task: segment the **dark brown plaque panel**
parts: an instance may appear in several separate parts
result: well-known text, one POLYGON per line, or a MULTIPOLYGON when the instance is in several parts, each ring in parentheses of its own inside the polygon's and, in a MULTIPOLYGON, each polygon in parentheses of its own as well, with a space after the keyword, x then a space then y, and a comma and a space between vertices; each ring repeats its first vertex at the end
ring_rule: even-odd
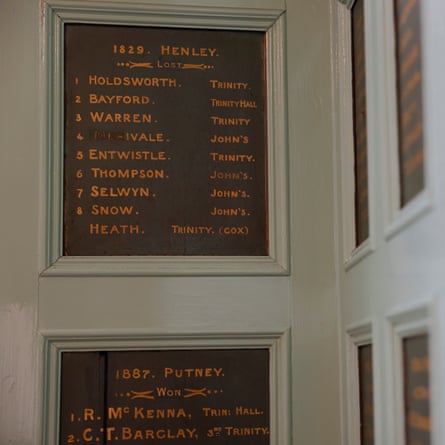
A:
POLYGON ((201 445, 270 445, 269 404, 269 352, 265 349, 225 350, 128 351, 123 352, 63 353, 61 383, 62 388, 60 430, 60 445, 94 443, 100 445, 111 444, 115 445, 152 444, 164 443, 174 445, 194 444, 201 445))
POLYGON ((266 99, 265 32, 156 28, 97 25, 66 24, 64 28, 65 115, 64 152, 64 256, 131 255, 173 255, 268 256, 266 99))
POLYGON ((62 368, 60 412, 60 428, 61 432, 60 445, 78 443, 83 444, 87 442, 89 431, 94 428, 100 443, 105 443, 103 424, 106 402, 104 398, 105 384, 104 374, 106 369, 106 354, 99 352, 85 352, 81 353, 63 353, 62 368), (73 425, 82 425, 86 425, 80 436, 79 429, 73 428, 73 425))
POLYGON ((399 148, 401 203, 402 207, 422 190, 425 186, 424 171, 423 113, 422 108, 422 78, 420 28, 420 0, 394 0, 396 41, 396 62, 398 93, 399 148))
POLYGON ((369 237, 369 215, 368 192, 368 173, 367 148, 366 94, 365 38, 364 13, 364 0, 357 0, 354 5, 351 12, 352 59, 353 99, 353 118, 354 140, 355 184, 355 219, 356 245, 358 246, 369 237))
POLYGON ((405 426, 406 445, 431 445, 431 439, 430 400, 428 335, 420 335, 419 336, 411 337, 404 339, 403 343, 404 373, 405 426))
POLYGON ((374 445, 374 404, 373 397, 374 393, 373 386, 373 373, 372 350, 372 344, 357 347, 358 349, 359 384, 360 406, 360 420, 361 424, 360 429, 360 445, 374 445))

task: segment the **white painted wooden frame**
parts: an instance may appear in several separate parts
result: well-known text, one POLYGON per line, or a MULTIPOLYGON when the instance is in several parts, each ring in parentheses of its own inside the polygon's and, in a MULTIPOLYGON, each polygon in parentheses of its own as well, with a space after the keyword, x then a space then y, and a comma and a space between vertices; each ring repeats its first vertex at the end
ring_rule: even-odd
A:
POLYGON ((58 445, 59 436, 61 356, 63 352, 84 351, 174 350, 191 349, 269 349, 270 395, 270 445, 290 445, 290 406, 289 379, 290 374, 289 349, 289 332, 252 333, 194 334, 189 333, 168 335, 159 333, 119 331, 105 332, 96 332, 76 331, 64 332, 43 332, 44 366, 42 374, 44 376, 42 405, 43 409, 42 444, 47 445, 58 445))
POLYGON ((46 68, 44 73, 46 81, 43 96, 46 107, 44 114, 47 120, 45 137, 46 157, 42 178, 46 178, 44 207, 46 211, 43 223, 44 237, 42 249, 45 253, 41 268, 43 276, 94 276, 195 275, 287 275, 289 271, 289 255, 287 147, 287 120, 284 67, 284 15, 282 10, 229 8, 169 6, 129 3, 114 1, 89 2, 68 0, 44 0, 42 4, 44 21, 43 28, 46 68), (142 256, 74 257, 62 256, 63 202, 63 69, 64 23, 112 24, 122 25, 263 31, 266 35, 267 92, 268 184, 269 256, 142 256))
MULTIPOLYGON (((373 322, 368 320, 363 322, 349 326, 346 331, 346 389, 346 403, 347 431, 346 436, 348 445, 355 445, 360 443, 360 427, 361 423, 360 414, 359 377, 358 350, 359 346, 372 345, 373 353, 373 369, 374 393, 376 393, 375 388, 375 377, 376 373, 374 344, 373 337, 373 322)), ((376 417, 374 412, 374 429, 376 417)), ((374 400, 374 407, 377 405, 374 400)))
POLYGON ((373 131, 372 122, 369 118, 373 106, 372 87, 372 75, 368 58, 370 53, 369 19, 371 4, 365 0, 365 39, 366 71, 368 146, 367 152, 368 164, 368 174, 369 238, 356 247, 355 228, 354 175, 354 156, 352 94, 351 14, 350 9, 355 2, 344 0, 346 7, 337 2, 333 17, 333 40, 336 46, 333 50, 334 63, 333 84, 333 101, 334 105, 333 122, 337 157, 336 174, 339 184, 339 195, 341 206, 342 245, 344 266, 346 271, 375 250, 375 198, 374 189, 376 170, 375 156, 372 148, 373 140, 373 131))
MULTIPOLYGON (((387 405, 386 419, 387 423, 387 443, 391 443, 395 445, 405 445, 405 441, 404 386, 403 357, 403 340, 410 337, 422 334, 428 334, 429 338, 429 347, 431 344, 431 333, 430 312, 429 303, 420 305, 400 310, 394 312, 388 316, 388 327, 387 344, 385 374, 388 378, 387 405)), ((432 396, 434 394, 433 388, 430 383, 430 390, 432 396)), ((435 444, 434 437, 434 432, 432 432, 433 444, 435 444)), ((430 367, 430 377, 432 374, 432 367, 430 367)), ((431 348, 429 348, 431 358, 431 348)))
MULTIPOLYGON (((425 100, 429 74, 425 58, 429 56, 428 48, 422 34, 421 39, 422 73, 423 119, 424 131, 423 135, 425 155, 424 163, 425 173, 425 188, 402 208, 400 201, 400 182, 398 124, 395 45, 394 10, 393 2, 379 0, 376 5, 378 9, 378 23, 374 23, 374 28, 380 31, 379 48, 375 48, 384 74, 381 87, 385 94, 381 95, 381 102, 379 106, 381 111, 380 120, 381 132, 383 137, 382 144, 385 150, 386 165, 386 196, 385 235, 386 239, 390 239, 427 212, 431 210, 433 205, 432 162, 429 139, 430 114, 425 100)), ((423 13, 425 4, 431 0, 422 0, 420 4, 421 16, 421 31, 424 32, 429 26, 423 13)))

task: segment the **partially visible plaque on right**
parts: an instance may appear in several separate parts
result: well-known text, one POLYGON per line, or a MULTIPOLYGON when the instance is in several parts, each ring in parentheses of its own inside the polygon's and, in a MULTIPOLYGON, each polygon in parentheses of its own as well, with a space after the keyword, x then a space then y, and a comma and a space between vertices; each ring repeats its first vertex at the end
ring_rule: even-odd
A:
POLYGON ((405 445, 431 445, 431 439, 430 398, 429 372, 428 336, 426 334, 405 338, 403 342, 404 393, 405 427, 405 445))
POLYGON ((358 346, 359 387, 360 415, 360 445, 374 445, 374 402, 373 369, 372 348, 372 344, 358 346))
POLYGON ((365 31, 364 0, 359 0, 354 3, 351 13, 352 68, 353 114, 354 149, 355 199, 355 234, 356 246, 362 244, 369 236, 369 213, 368 190, 368 169, 367 152, 366 81, 365 31))
POLYGON ((420 0, 394 0, 396 56, 397 92, 399 147, 400 195, 400 205, 404 206, 420 192, 425 188, 425 178, 422 98, 422 77, 421 54, 420 23, 420 0))

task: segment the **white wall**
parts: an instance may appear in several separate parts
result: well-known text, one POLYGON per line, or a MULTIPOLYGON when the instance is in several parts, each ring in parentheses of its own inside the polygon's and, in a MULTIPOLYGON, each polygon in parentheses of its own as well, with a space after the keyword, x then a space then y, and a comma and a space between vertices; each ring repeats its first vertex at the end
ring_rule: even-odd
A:
POLYGON ((5 0, 0 3, 0 184, 0 361, 0 443, 7 445, 24 445, 35 443, 35 435, 33 427, 36 401, 37 358, 35 328, 36 322, 39 212, 38 203, 38 173, 40 141, 40 114, 38 98, 39 84, 39 21, 38 2, 30 0, 5 0))

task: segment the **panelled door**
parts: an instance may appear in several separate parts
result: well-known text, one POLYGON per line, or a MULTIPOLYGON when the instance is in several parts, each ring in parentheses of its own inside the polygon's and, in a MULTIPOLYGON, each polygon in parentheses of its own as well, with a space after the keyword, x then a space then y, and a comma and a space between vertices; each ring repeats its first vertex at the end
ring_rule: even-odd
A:
MULTIPOLYGON (((241 393, 243 386, 262 389, 255 406, 233 405, 200 405, 203 392, 188 392, 206 423, 207 443, 224 443, 235 428, 251 437, 236 435, 238 443, 285 445, 289 443, 342 444, 341 430, 336 259, 334 165, 332 72, 336 72, 337 60, 331 58, 336 36, 329 31, 337 2, 294 0, 207 0, 154 2, 147 0, 0 0, 0 185, 1 218, 0 227, 0 443, 11 445, 52 445, 57 443, 134 442, 153 441, 151 432, 140 433, 122 420, 132 408, 132 416, 161 416, 163 412, 139 411, 139 400, 152 400, 142 377, 177 379, 183 372, 211 382, 201 387, 156 385, 160 391, 175 397, 178 389, 219 389, 226 360, 231 362, 225 382, 228 394, 241 393), (230 249, 211 256, 192 241, 186 254, 169 255, 165 244, 153 255, 144 255, 137 242, 127 252, 103 245, 105 256, 86 240, 75 241, 78 233, 71 222, 90 212, 109 212, 101 222, 91 222, 87 234, 112 240, 114 236, 142 234, 137 222, 125 228, 125 213, 136 216, 138 204, 110 204, 115 192, 105 181, 119 179, 120 194, 140 194, 134 199, 154 201, 155 187, 146 188, 140 175, 157 176, 156 183, 164 188, 169 153, 166 148, 167 131, 133 130, 140 125, 152 128, 168 121, 171 130, 183 131, 185 141, 198 144, 192 116, 206 107, 207 124, 219 129, 208 133, 210 148, 207 155, 211 162, 236 164, 237 169, 209 169, 208 175, 224 181, 254 182, 245 164, 256 164, 259 181, 262 221, 252 233, 249 224, 170 223, 177 236, 222 235, 236 239, 251 233, 262 240, 260 249, 252 253, 246 243, 230 242, 230 249), (131 168, 101 166, 99 156, 117 156, 140 156, 158 167, 136 168, 131 185, 125 185, 131 168), (206 82, 177 102, 173 72, 179 68, 206 82), (151 93, 102 92, 101 88, 121 87, 118 83, 146 82, 171 89, 157 97, 151 93), (165 27, 171 36, 195 30, 207 32, 196 44, 154 42, 165 27), (116 437, 111 423, 93 431, 92 422, 103 422, 97 407, 107 398, 114 398, 107 415, 122 429, 116 437), (163 364, 164 375, 144 364, 145 352, 169 361, 171 356, 196 365, 163 364), (258 74, 258 49, 243 51, 239 38, 264 39, 264 72, 258 74), (156 32, 142 41, 120 40, 146 26, 156 32), (253 96, 243 72, 267 81, 253 96), (95 363, 70 386, 70 370, 75 376, 79 358, 82 364, 95 363), (95 127, 73 131, 78 118, 91 119, 94 112, 95 127), (231 51, 219 54, 212 42, 221 33, 231 51), (121 145, 125 133, 139 145, 132 154, 121 145), (265 157, 255 162, 251 149, 260 150, 266 140, 265 157), (71 205, 66 200, 83 199, 89 186, 91 202, 71 205), (76 95, 76 81, 97 83, 76 95), (113 68, 115 75, 101 67, 104 61, 125 64, 113 68), (117 32, 111 42, 94 30, 117 32), (65 156, 74 156, 70 175, 65 170, 65 156), (209 77, 209 66, 220 64, 219 76, 209 77), (165 52, 142 59, 140 52, 161 50, 165 52), (139 397, 126 404, 116 403, 127 394, 139 397), (263 114, 253 112, 263 94, 263 114), (79 157, 88 155, 95 165, 84 165, 79 157), (115 225, 104 222, 110 215, 122 220, 115 225), (244 369, 233 364, 242 352, 244 369), (160 77, 158 63, 171 74, 160 77), (104 376, 115 379, 113 385, 104 384, 104 376), (159 75, 147 74, 152 63, 159 75), (92 398, 88 404, 80 399, 88 394, 92 398), (71 409, 78 399, 81 411, 71 409), (76 110, 86 102, 91 109, 76 110), (141 111, 125 111, 138 105, 141 111), (66 116, 74 118, 67 127, 66 116)), ((369 315, 354 311, 355 286, 363 292, 363 265, 373 261, 371 255, 341 278, 345 327, 369 315)), ((182 442, 191 438, 197 443, 195 426, 189 425, 179 432, 159 431, 156 440, 182 442)), ((182 153, 189 167, 181 173, 197 194, 204 186, 196 179, 201 167, 182 153)), ((232 199, 248 202, 248 187, 226 187, 232 199)), ((195 413, 170 405, 174 424, 195 413)), ((187 202, 193 218, 204 207, 193 196, 187 202)), ((242 219, 248 205, 227 206, 242 219)), ((164 209, 172 219, 185 209, 170 209, 164 198, 164 209)), ((213 187, 208 192, 223 201, 227 192, 213 187)), ((395 249, 403 248, 403 233, 391 239, 395 249)), ((440 217, 436 206, 420 224, 440 217)), ((387 297, 376 291, 372 295, 379 301, 387 297)), ((429 241, 439 250, 431 231, 429 241)), ((431 273, 438 277, 439 262, 431 273)), ((172 206, 177 197, 171 189, 172 206)))
POLYGON ((340 90, 348 91, 340 101, 348 111, 337 119, 340 137, 338 142, 339 166, 337 174, 341 208, 339 222, 339 288, 341 304, 341 330, 344 430, 346 444, 438 444, 443 442, 443 384, 444 339, 443 282, 444 254, 443 219, 444 215, 443 168, 445 160, 442 143, 441 106, 445 98, 443 84, 444 62, 438 55, 443 51, 445 9, 441 1, 376 1, 358 0, 347 5, 338 4, 336 28, 340 36, 340 45, 348 56, 341 75, 340 90))
POLYGON ((278 415, 288 404, 289 265, 284 80, 285 3, 251 2, 165 2, 63 1, 7 1, 0 3, 2 36, 2 123, 2 186, 5 209, 2 226, 1 330, 5 337, 1 379, 6 384, 1 409, 0 443, 8 444, 122 443, 153 439, 180 442, 186 439, 204 443, 249 435, 264 443, 288 443, 289 435, 288 415, 278 415), (140 413, 152 397, 141 381, 155 381, 155 372, 161 380, 155 384, 160 405, 140 413), (256 403, 232 402, 246 388, 260 397, 256 403), (107 390, 96 374, 122 385, 107 390), (164 415, 187 417, 188 426, 180 429, 181 418, 166 421, 164 415), (156 231, 155 225, 168 225, 168 236, 156 231), (180 397, 190 408, 172 406, 180 397), (133 203, 117 202, 130 195, 137 200, 133 203), (165 363, 156 371, 146 363, 165 363), (152 222, 146 227, 138 226, 137 219, 152 222), (145 423, 162 422, 158 429, 145 423))

